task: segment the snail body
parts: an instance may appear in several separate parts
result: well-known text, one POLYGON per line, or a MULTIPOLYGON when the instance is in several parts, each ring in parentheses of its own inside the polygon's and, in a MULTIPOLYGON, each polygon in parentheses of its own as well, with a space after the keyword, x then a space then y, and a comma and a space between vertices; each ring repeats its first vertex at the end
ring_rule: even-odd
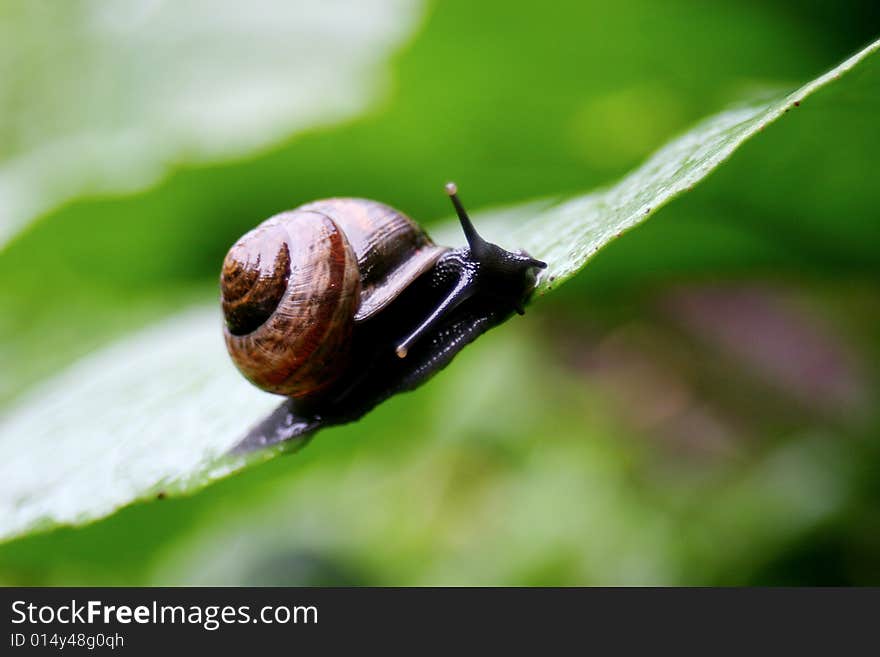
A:
POLYGON ((239 239, 224 259, 221 277, 221 302, 225 318, 224 335, 229 354, 242 374, 259 388, 290 398, 279 409, 250 433, 238 448, 242 451, 291 438, 327 425, 355 420, 390 395, 416 387, 445 366, 469 342, 521 309, 535 285, 536 271, 546 265, 523 252, 509 252, 479 237, 450 183, 447 187, 468 241, 468 247, 456 249, 435 245, 425 231, 406 215, 386 205, 366 199, 338 198, 312 202, 271 217, 239 239))

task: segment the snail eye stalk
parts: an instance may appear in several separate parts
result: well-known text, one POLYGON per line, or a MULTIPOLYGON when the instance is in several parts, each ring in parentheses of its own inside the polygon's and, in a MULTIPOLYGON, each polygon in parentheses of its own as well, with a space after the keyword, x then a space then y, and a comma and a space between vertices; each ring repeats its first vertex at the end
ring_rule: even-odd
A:
POLYGON ((451 200, 456 211, 471 252, 478 261, 488 250, 488 243, 480 236, 463 206, 457 194, 457 186, 453 181, 446 184, 445 189, 451 200))

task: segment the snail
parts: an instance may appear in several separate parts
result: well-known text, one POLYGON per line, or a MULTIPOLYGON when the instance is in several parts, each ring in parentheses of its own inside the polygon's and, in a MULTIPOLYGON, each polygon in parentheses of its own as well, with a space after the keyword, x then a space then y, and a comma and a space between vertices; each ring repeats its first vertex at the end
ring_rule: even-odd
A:
POLYGON ((354 198, 335 198, 311 202, 269 218, 238 240, 225 256, 220 281, 225 343, 234 364, 249 381, 266 391, 286 396, 287 400, 244 438, 234 451, 243 452, 310 433, 322 427, 355 420, 391 395, 415 388, 448 364, 463 347, 522 308, 536 285, 537 271, 547 266, 523 251, 510 252, 480 237, 458 197, 455 183, 446 186, 467 241, 467 248, 438 247, 418 224, 399 211, 376 201, 354 198))

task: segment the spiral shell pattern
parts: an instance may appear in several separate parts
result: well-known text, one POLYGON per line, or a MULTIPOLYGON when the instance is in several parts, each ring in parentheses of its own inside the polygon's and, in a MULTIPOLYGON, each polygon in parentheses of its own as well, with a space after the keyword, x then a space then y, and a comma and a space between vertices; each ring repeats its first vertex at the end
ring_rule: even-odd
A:
POLYGON ((360 280, 357 257, 342 229, 327 215, 300 209, 279 214, 267 220, 241 238, 230 250, 224 262, 221 277, 222 302, 226 323, 224 334, 227 348, 237 367, 247 379, 264 390, 297 398, 317 395, 335 382, 347 367, 355 314, 360 302, 360 280))

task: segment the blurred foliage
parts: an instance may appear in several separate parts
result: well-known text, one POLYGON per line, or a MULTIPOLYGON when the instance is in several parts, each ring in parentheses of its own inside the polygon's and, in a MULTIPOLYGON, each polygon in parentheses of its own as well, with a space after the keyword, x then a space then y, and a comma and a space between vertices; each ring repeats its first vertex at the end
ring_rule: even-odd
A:
POLYGON ((245 10, 234 0, 216 0, 210 9, 195 0, 168 1, 134 0, 121 7, 114 3, 73 0, 66 2, 7 0, 0 9, 0 68, 4 83, 0 89, 0 143, 0 190, 5 201, 0 211, 0 246, 32 217, 78 196, 141 189, 158 180, 174 162, 210 162, 245 155, 301 128, 334 123, 361 111, 383 82, 379 73, 391 49, 410 31, 418 6, 415 0, 373 0, 369 3, 337 3, 318 0, 255 0, 245 10))
MULTIPOLYGON (((278 458, 189 496, 135 505, 90 526, 29 536, 0 546, 0 581, 12 584, 356 583, 361 584, 607 584, 880 583, 878 396, 880 317, 876 281, 880 191, 872 181, 880 146, 874 78, 859 80, 849 98, 822 93, 746 147, 705 184, 602 252, 576 280, 461 354, 452 367, 419 391, 390 401, 358 424, 326 432, 292 458, 278 458)), ((216 265, 237 235, 271 213, 323 195, 356 195, 382 199, 427 222, 449 214, 438 184, 454 177, 472 207, 586 190, 619 177, 677 132, 735 99, 809 80, 877 36, 875 3, 670 2, 443 3, 427 8, 422 28, 390 64, 393 87, 369 112, 348 123, 293 136, 248 159, 208 166, 180 163, 169 178, 142 193, 82 198, 40 217, 0 253, 0 355, 4 364, 0 400, 8 408, 33 384, 110 339, 215 294, 216 265)))
MULTIPOLYGON (((0 458, 8 472, 0 478, 0 536, 7 538, 63 524, 86 524, 136 500, 190 493, 212 481, 278 454, 287 454, 303 446, 303 436, 250 456, 229 458, 226 453, 277 400, 247 384, 226 357, 218 334, 219 314, 216 307, 201 307, 122 340, 77 363, 21 399, 0 430, 0 458)), ((744 143, 819 93, 828 102, 827 84, 835 97, 852 93, 851 79, 840 80, 851 68, 880 74, 880 40, 793 93, 718 113, 663 146, 641 165, 608 188, 556 202, 544 199, 475 215, 481 233, 499 244, 516 244, 548 263, 534 292, 538 299, 576 274, 594 253, 647 219, 674 198, 694 188, 744 143)), ((733 296, 726 302, 709 293, 684 301, 685 318, 698 329, 712 331, 722 345, 760 362, 764 373, 819 405, 862 402, 864 384, 841 363, 842 351, 828 346, 834 340, 805 330, 778 313, 761 295, 733 296), (829 379, 804 386, 800 377, 814 378, 821 373, 829 379), (803 368, 795 359, 808 356, 803 368)), ((441 243, 460 244, 463 240, 457 220, 437 227, 441 243)), ((635 405, 650 408, 655 400, 648 394, 635 405)), ((711 441, 711 421, 702 440, 711 441)), ((640 390, 635 380, 625 386, 640 390)))

